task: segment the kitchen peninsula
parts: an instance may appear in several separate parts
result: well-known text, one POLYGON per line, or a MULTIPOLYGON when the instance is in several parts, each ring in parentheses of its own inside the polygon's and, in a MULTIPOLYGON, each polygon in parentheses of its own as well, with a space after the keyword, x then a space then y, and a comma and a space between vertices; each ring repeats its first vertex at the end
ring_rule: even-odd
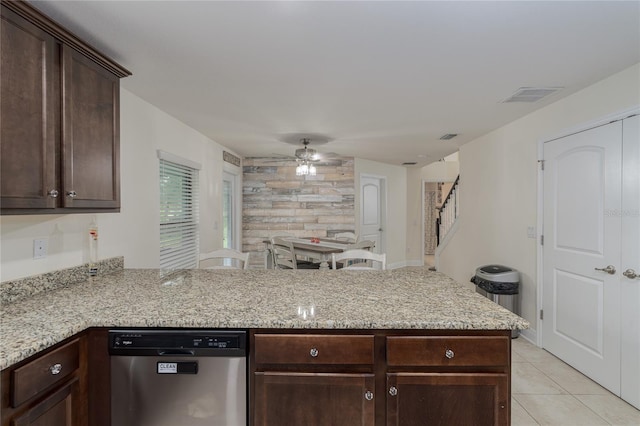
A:
MULTIPOLYGON (((94 391, 109 384, 94 382, 107 378, 106 329, 116 327, 187 328, 239 328, 249 330, 250 418, 253 424, 267 425, 274 416, 280 416, 276 402, 280 391, 297 393, 298 386, 315 386, 321 381, 319 389, 337 385, 337 380, 352 379, 363 388, 354 395, 365 395, 355 413, 366 425, 406 424, 406 419, 419 415, 422 396, 451 405, 447 411, 456 412, 455 404, 466 404, 465 409, 487 414, 491 424, 509 424, 511 346, 509 330, 529 327, 526 321, 440 273, 408 268, 381 272, 250 270, 190 270, 163 277, 157 270, 122 270, 3 305, 0 362, 3 373, 3 426, 10 384, 9 372, 33 362, 31 357, 79 334, 80 360, 74 359, 80 370, 78 380, 95 381, 83 388, 97 411, 106 410, 104 400, 91 401, 94 391), (323 356, 308 358, 308 345, 318 346, 323 356), (438 399, 435 390, 444 390, 438 399)), ((85 408, 80 424, 86 424, 90 411, 85 408)))

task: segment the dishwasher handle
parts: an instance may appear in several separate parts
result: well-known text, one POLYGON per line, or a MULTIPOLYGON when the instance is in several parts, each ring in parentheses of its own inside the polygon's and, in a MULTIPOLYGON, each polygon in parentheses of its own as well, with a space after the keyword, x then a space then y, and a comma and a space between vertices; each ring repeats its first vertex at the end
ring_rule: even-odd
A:
POLYGON ((159 356, 194 356, 195 354, 195 350, 189 349, 158 349, 157 352, 159 356))

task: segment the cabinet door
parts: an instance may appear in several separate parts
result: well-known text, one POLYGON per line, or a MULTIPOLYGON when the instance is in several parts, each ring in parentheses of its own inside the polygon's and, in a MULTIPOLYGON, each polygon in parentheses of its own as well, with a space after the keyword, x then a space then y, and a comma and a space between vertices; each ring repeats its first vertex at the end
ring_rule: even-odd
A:
POLYGON ((0 147, 0 202, 3 208, 55 208, 57 200, 48 192, 57 190, 56 179, 56 149, 59 139, 56 130, 59 119, 55 112, 59 110, 59 86, 56 82, 59 60, 57 44, 51 36, 2 6, 0 48, 2 68, 0 88, 1 94, 0 147))
POLYGON ((78 382, 76 378, 75 380, 47 397, 39 403, 31 408, 26 412, 13 420, 12 426, 68 426, 78 424, 77 408, 78 402, 78 382))
POLYGON ((63 107, 62 140, 63 174, 62 178, 64 193, 63 206, 79 208, 120 208, 119 183, 119 79, 113 74, 69 47, 63 46, 63 107))
POLYGON ((508 375, 489 373, 485 374, 457 373, 396 373, 387 375, 387 426, 468 425, 481 426, 508 425, 510 420, 510 407, 508 375))
POLYGON ((313 426, 374 426, 374 376, 370 374, 297 373, 257 372, 255 376, 255 425, 266 426, 298 425, 313 426))

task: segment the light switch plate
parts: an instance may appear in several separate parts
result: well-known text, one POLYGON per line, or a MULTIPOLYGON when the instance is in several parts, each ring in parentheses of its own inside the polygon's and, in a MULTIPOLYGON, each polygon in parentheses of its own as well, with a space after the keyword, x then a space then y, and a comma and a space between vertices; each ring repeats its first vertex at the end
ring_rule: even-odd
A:
POLYGON ((41 259, 46 258, 47 254, 48 243, 48 239, 44 238, 45 239, 35 239, 34 241, 33 254, 33 259, 41 259))
POLYGON ((535 239, 536 237, 536 228, 533 226, 528 226, 527 229, 527 237, 530 238, 535 239))

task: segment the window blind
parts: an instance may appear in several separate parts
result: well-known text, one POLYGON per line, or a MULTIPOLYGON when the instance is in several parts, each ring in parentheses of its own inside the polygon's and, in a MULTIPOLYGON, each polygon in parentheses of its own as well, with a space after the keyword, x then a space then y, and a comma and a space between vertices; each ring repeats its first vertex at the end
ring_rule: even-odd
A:
POLYGON ((159 154, 160 158, 159 176, 160 186, 160 268, 166 270, 197 268, 199 247, 198 235, 199 215, 198 197, 199 192, 198 169, 191 166, 169 161, 159 154))

